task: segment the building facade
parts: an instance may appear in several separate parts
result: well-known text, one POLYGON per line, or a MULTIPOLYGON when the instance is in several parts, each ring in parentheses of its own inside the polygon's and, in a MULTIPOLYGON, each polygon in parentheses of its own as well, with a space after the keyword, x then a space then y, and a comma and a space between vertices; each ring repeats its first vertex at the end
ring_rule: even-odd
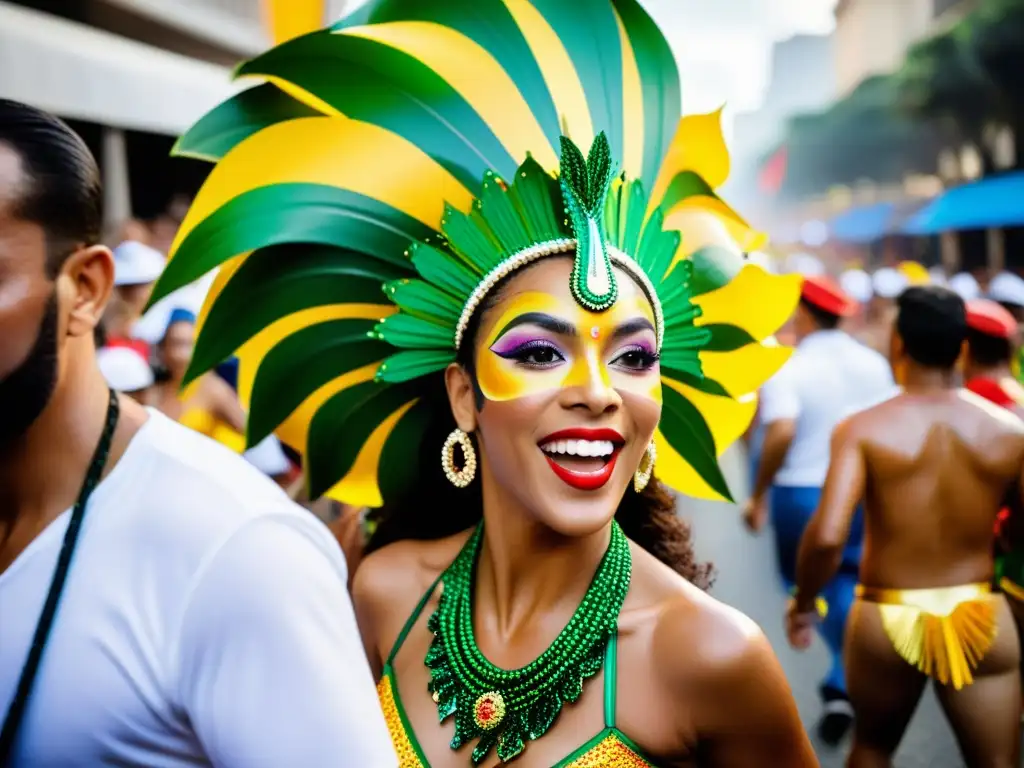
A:
POLYGON ((342 15, 345 0, 0 0, 0 96, 36 105, 67 119, 86 139, 101 163, 107 194, 107 218, 111 226, 132 216, 144 187, 163 183, 146 171, 197 118, 246 84, 232 83, 232 66, 268 48, 274 33, 269 18, 274 5, 316 6, 324 22, 342 15))

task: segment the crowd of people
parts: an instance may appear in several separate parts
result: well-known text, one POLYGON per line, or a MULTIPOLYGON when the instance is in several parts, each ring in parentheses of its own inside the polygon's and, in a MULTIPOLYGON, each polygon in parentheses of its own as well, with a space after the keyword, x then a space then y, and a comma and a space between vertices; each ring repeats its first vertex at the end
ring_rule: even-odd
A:
POLYGON ((638 4, 591 0, 572 5, 523 2, 483 13, 475 4, 421 3, 409 24, 400 4, 372 4, 335 29, 289 41, 286 61, 317 61, 319 73, 361 64, 359 87, 333 88, 333 79, 263 60, 270 82, 209 113, 178 147, 216 162, 205 185, 171 230, 133 229, 113 251, 100 243, 102 189, 96 163, 81 139, 53 115, 0 98, 0 766, 426 767, 430 766, 811 768, 819 763, 780 664, 760 627, 709 593, 711 576, 673 494, 731 499, 718 455, 748 433, 756 480, 742 520, 775 538, 790 643, 804 649, 818 630, 834 658, 822 686, 821 738, 834 745, 852 728, 851 768, 887 767, 926 684, 933 680, 969 767, 1012 768, 1020 763, 1021 655, 1015 616, 1024 618, 1024 423, 1014 365, 1020 308, 994 278, 984 299, 897 270, 898 291, 881 270, 857 296, 849 276, 771 274, 742 253, 756 234, 713 190, 724 182, 729 162, 715 114, 681 119, 678 73, 666 39, 638 4))
POLYGON ((791 643, 805 649, 816 626, 833 659, 821 688, 823 713, 817 729, 823 742, 835 745, 854 727, 851 766, 889 766, 929 678, 938 683, 936 689, 969 766, 1015 765, 1019 751, 1021 703, 1020 647, 1013 617, 1023 616, 1017 561, 1024 463, 1024 393, 1016 366, 1024 281, 1008 272, 994 277, 984 297, 975 280, 952 280, 949 288, 936 276, 913 285, 893 269, 888 275, 900 288, 892 304, 876 290, 857 301, 842 288, 850 282, 814 273, 803 278, 800 304, 790 327, 797 343, 795 356, 762 390, 757 433, 751 438, 755 483, 744 513, 748 527, 758 533, 770 518, 782 583, 793 594, 787 619, 791 643), (881 336, 889 340, 884 356, 854 337, 859 332, 866 341, 881 336))

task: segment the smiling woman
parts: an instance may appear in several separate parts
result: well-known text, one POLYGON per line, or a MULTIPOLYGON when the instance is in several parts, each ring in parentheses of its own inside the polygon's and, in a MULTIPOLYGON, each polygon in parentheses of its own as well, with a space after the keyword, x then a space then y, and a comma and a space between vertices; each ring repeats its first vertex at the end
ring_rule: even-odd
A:
POLYGON ((747 429, 758 387, 789 355, 769 339, 796 305, 799 280, 773 277, 745 261, 735 242, 752 248, 758 238, 714 192, 729 170, 716 114, 679 119, 679 82, 673 58, 661 33, 635 0, 377 0, 331 29, 285 43, 238 70, 268 80, 213 111, 178 143, 179 152, 218 161, 186 220, 155 298, 222 265, 205 309, 188 379, 237 351, 251 444, 272 432, 304 452, 311 493, 372 507, 376 530, 353 588, 360 623, 402 768, 485 765, 515 760, 525 766, 760 766, 770 750, 777 764, 801 768, 815 763, 776 660, 756 626, 703 593, 708 571, 694 563, 689 533, 664 486, 704 498, 729 499, 717 456, 747 429))

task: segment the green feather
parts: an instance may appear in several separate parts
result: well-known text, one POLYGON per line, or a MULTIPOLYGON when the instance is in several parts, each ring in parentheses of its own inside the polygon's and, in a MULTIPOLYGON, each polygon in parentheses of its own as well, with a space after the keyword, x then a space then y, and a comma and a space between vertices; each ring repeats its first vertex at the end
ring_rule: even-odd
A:
POLYGON ((253 384, 247 439, 249 448, 258 443, 284 422, 308 397, 335 379, 359 368, 381 361, 393 350, 387 344, 367 338, 374 321, 343 319, 323 322, 304 328, 285 338, 271 349, 259 364, 253 384))
POLYGON ((545 171, 531 156, 517 170, 515 180, 507 193, 515 206, 533 243, 553 240, 566 236, 562 223, 563 218, 560 214, 561 204, 561 194, 557 181, 545 171))
POLYGON ((435 458, 428 450, 429 446, 424 446, 424 435, 434 415, 434 404, 426 400, 420 400, 401 417, 383 446, 378 466, 378 485, 384 500, 391 500, 400 497, 402 493, 415 488, 414 483, 420 477, 424 462, 431 461, 435 458))
POLYGON ((476 193, 482 173, 492 169, 511 176, 517 164, 481 115, 443 78, 417 58, 385 43, 363 37, 320 31, 279 45, 241 66, 238 74, 245 76, 274 76, 295 84, 350 118, 378 125, 410 141, 448 170, 467 188, 476 193))
POLYGON ((534 244, 511 199, 495 175, 489 173, 484 179, 480 210, 480 214, 500 244, 505 256, 524 250, 534 244))
POLYGON ((608 135, 612 157, 624 158, 623 75, 623 58, 619 26, 611 2, 587 0, 581 3, 567 0, 531 0, 531 4, 538 10, 556 34, 572 62, 586 98, 595 132, 604 132, 608 135))
POLYGON ((468 215, 447 206, 442 223, 443 232, 454 251, 469 265, 482 276, 489 272, 502 258, 501 246, 480 219, 478 214, 468 215))
POLYGON ((320 113, 296 100, 271 84, 263 84, 245 90, 224 102, 206 114, 183 135, 174 145, 171 154, 175 156, 191 157, 215 162, 223 157, 232 149, 243 141, 266 127, 292 119, 316 116, 320 113))
POLYGON ((393 355, 383 362, 377 372, 377 377, 380 381, 398 383, 412 380, 430 374, 442 371, 455 360, 455 352, 451 349, 413 350, 403 351, 393 355))
POLYGON ((666 440, 709 486, 728 500, 733 501, 732 496, 718 462, 716 446, 710 429, 700 412, 690 401, 670 387, 663 387, 663 407, 660 428, 666 440))
POLYGON ((692 295, 697 296, 716 290, 728 284, 744 268, 745 262, 742 254, 717 246, 707 246, 690 255, 690 260, 693 264, 692 295))
POLYGON ((310 497, 317 498, 330 489, 350 471, 359 453, 372 433, 380 424, 403 406, 415 399, 419 393, 414 385, 394 385, 375 382, 367 382, 342 391, 326 401, 315 413, 310 423, 306 456, 310 497))
POLYGON ((379 338, 395 347, 417 349, 454 349, 454 335, 452 329, 445 325, 440 325, 427 319, 416 317, 399 312, 386 318, 373 329, 379 338))
POLYGON ((661 366, 662 378, 673 379, 706 394, 732 399, 730 393, 718 382, 702 375, 696 375, 690 372, 678 370, 667 366, 663 360, 661 366))
POLYGON ((509 76, 525 99, 551 145, 555 145, 561 132, 558 114, 544 76, 529 44, 508 8, 504 0, 445 0, 441 2, 425 2, 421 0, 378 0, 364 5, 335 25, 334 29, 344 29, 372 23, 378 24, 396 21, 421 21, 439 24, 454 30, 477 43, 495 59, 509 76))
POLYGON ((326 246, 289 244, 262 249, 253 253, 230 279, 214 302, 197 341, 185 379, 186 384, 222 362, 255 335, 278 320, 300 311, 316 307, 347 303, 365 303, 383 281, 396 278, 408 271, 363 255, 326 246))
POLYGON ((677 231, 663 231, 663 217, 660 209, 655 209, 643 230, 643 234, 638 250, 638 261, 650 278, 653 284, 659 289, 679 249, 682 234, 677 231))
POLYGON ((711 324, 700 327, 710 333, 708 341, 704 345, 704 350, 712 352, 732 352, 752 344, 759 343, 747 331, 736 326, 725 324, 711 324))
POLYGON ((384 288, 386 296, 403 310, 415 316, 429 317, 451 326, 453 335, 463 307, 463 302, 438 288, 421 280, 413 279, 404 279, 388 283, 384 288))
POLYGON ((423 244, 414 244, 410 250, 413 264, 420 275, 427 281, 439 287, 453 296, 469 296, 483 276, 473 271, 461 260, 451 254, 423 244))
MULTIPOLYGON (((647 199, 642 184, 638 182, 629 183, 628 195, 624 190, 623 199, 625 206, 625 215, 622 224, 622 235, 619 247, 626 253, 632 255, 643 268, 645 266, 641 260, 644 250, 641 244, 641 234, 644 230, 644 221, 646 213, 647 199)), ((655 285, 657 281, 648 273, 655 285)))
POLYGON ((149 305, 196 280, 235 256, 269 246, 290 243, 305 243, 335 246, 366 254, 404 268, 408 268, 408 260, 403 254, 410 242, 425 239, 433 231, 407 215, 379 201, 339 188, 314 184, 279 184, 251 190, 227 202, 199 224, 188 234, 165 269, 154 290, 149 305))
POLYGON ((658 26, 636 0, 612 0, 630 42, 640 75, 643 103, 644 145, 642 179, 648 188, 652 188, 670 144, 675 135, 682 111, 679 74, 674 54, 658 26))
POLYGON ((670 183, 659 205, 662 211, 666 214, 677 204, 691 197, 698 196, 706 196, 718 199, 713 189, 703 178, 693 171, 685 171, 676 175, 670 183))

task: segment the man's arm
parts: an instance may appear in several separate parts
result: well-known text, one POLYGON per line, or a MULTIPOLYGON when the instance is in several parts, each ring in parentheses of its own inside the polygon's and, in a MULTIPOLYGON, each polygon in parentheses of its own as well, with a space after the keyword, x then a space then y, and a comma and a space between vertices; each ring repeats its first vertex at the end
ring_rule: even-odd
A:
POLYGON ((856 508, 863 498, 866 484, 866 469, 862 449, 856 432, 857 420, 853 418, 839 424, 834 430, 831 441, 830 464, 819 507, 804 532, 799 550, 797 566, 797 589, 795 599, 795 613, 809 613, 814 611, 817 596, 838 571, 856 508))
POLYGON ((345 567, 338 546, 322 523, 309 517, 282 512, 255 519, 234 534, 209 561, 197 578, 184 610, 172 679, 177 684, 179 701, 208 759, 218 768, 279 768, 283 766, 396 766, 397 762, 377 699, 346 586, 345 567))
POLYGON ((796 432, 797 418, 801 414, 792 361, 762 387, 759 403, 759 416, 766 427, 751 496, 744 506, 743 517, 748 527, 755 532, 759 531, 766 522, 767 514, 766 499, 775 477, 783 465, 796 432))
POLYGON ((772 486, 775 476, 781 468, 795 435, 796 429, 796 421, 792 418, 785 418, 776 420, 766 425, 764 437, 753 493, 753 497, 757 499, 763 499, 772 486))

